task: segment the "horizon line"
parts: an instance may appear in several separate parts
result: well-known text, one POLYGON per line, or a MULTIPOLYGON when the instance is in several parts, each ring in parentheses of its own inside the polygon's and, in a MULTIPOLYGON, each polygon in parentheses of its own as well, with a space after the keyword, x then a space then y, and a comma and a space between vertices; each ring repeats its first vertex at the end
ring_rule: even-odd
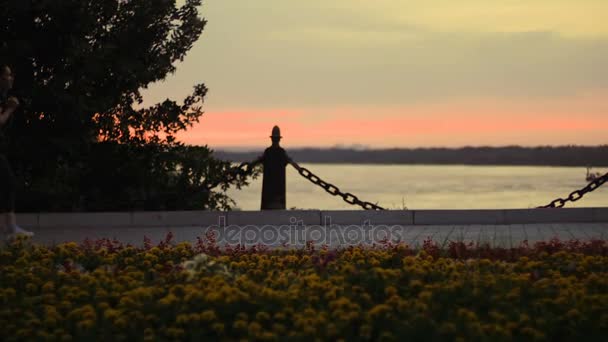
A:
MULTIPOLYGON (((592 145, 569 144, 557 145, 518 145, 514 144, 510 145, 464 145, 455 147, 443 146, 427 146, 407 147, 403 146, 385 147, 379 147, 360 145, 342 145, 342 144, 330 146, 307 146, 303 145, 299 146, 290 146, 289 149, 294 149, 301 150, 305 149, 328 150, 336 149, 349 150, 369 151, 392 150, 396 149, 399 150, 436 149, 445 149, 454 150, 470 148, 492 148, 496 149, 507 148, 524 148, 528 149, 541 148, 562 148, 566 147, 589 148, 608 147, 608 143, 592 145)), ((215 151, 228 152, 255 152, 268 147, 270 145, 258 146, 223 146, 213 147, 206 145, 209 148, 215 151)), ((206 146, 205 145, 197 145, 190 146, 206 146)))

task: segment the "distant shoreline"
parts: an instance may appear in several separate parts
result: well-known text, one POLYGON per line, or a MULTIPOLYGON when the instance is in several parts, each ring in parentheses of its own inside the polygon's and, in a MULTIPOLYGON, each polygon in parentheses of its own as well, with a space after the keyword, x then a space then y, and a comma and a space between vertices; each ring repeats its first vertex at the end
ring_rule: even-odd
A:
MULTIPOLYGON (((431 148, 399 149, 373 149, 366 150, 343 148, 301 148, 287 149, 287 153, 298 163, 368 164, 409 165, 476 165, 499 166, 551 166, 604 167, 608 166, 608 145, 594 147, 578 146, 539 147, 520 147, 516 146, 498 147, 431 148)), ((217 158, 237 162, 249 161, 258 157, 264 149, 257 151, 226 151, 218 150, 214 152, 217 158)))

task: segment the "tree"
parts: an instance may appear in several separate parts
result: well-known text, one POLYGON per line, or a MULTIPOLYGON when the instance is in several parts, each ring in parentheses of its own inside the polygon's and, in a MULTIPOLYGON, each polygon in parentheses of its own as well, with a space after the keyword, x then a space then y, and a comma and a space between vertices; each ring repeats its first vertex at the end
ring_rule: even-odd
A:
MULTIPOLYGON (((18 199, 18 210, 116 210, 133 208, 160 209, 171 206, 183 208, 229 208, 233 202, 222 193, 205 193, 200 179, 217 177, 230 164, 214 159, 208 147, 187 147, 175 139, 175 134, 191 126, 203 115, 202 106, 207 89, 203 84, 195 85, 192 93, 180 104, 170 99, 146 108, 134 108, 143 104, 140 90, 174 72, 176 63, 182 60, 203 31, 206 21, 198 15, 201 0, 188 0, 180 7, 172 0, 0 0, 0 47, 2 54, 17 73, 15 90, 22 103, 22 111, 15 116, 13 126, 9 131, 12 149, 10 157, 24 186, 18 199), (197 159, 194 165, 189 158, 197 159)), ((246 179, 240 179, 234 184, 238 187, 246 184, 246 179)))

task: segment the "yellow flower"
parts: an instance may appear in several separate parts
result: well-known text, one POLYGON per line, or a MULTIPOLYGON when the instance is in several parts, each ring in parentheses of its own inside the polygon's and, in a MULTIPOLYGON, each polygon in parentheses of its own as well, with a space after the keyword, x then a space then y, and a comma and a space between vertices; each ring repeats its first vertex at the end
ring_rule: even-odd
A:
POLYGON ((369 315, 373 318, 376 318, 380 316, 384 316, 385 314, 390 313, 392 309, 389 305, 385 304, 379 304, 375 306, 369 311, 369 315))
POLYGON ((244 312, 239 312, 238 314, 237 312, 236 319, 238 320, 242 320, 247 321, 248 319, 248 314, 244 312))
POLYGON ((432 292, 430 291, 425 291, 427 290, 420 292, 418 296, 419 299, 424 301, 427 302, 432 298, 432 292))
POLYGON ((254 337, 258 336, 261 332, 262 331, 262 327, 259 323, 255 322, 251 322, 248 327, 248 332, 250 336, 254 337))
POLYGON ((67 315, 67 318, 73 320, 77 319, 84 320, 96 320, 96 312, 94 308, 89 304, 88 304, 84 306, 73 310, 67 315))
POLYGON ((393 286, 387 286, 385 289, 385 294, 388 298, 389 297, 396 295, 398 293, 397 289, 393 286))
POLYGON ((256 319, 260 321, 266 321, 270 320, 270 315, 268 313, 261 311, 256 314, 256 319))
POLYGON ((176 318, 176 323, 180 325, 185 325, 189 323, 190 321, 189 316, 186 314, 178 314, 176 318))
POLYGON ((144 331, 144 341, 156 341, 157 339, 154 330, 150 328, 146 328, 144 331))
POLYGON ((88 330, 92 329, 95 325, 95 322, 92 320, 84 320, 77 323, 77 325, 78 329, 83 330, 88 330))
POLYGON ((204 310, 200 315, 200 319, 203 321, 210 322, 216 320, 217 318, 216 314, 214 310, 204 310))
POLYGON ((576 309, 570 309, 566 314, 567 319, 571 321, 579 319, 581 315, 579 311, 576 309))
POLYGON ((417 290, 421 288, 424 284, 420 280, 416 279, 410 281, 409 286, 412 290, 417 290))
POLYGON ((502 314, 494 310, 493 310, 489 312, 489 317, 493 319, 494 321, 501 322, 505 320, 505 316, 502 314))
POLYGON ((224 324, 222 323, 213 323, 211 327, 213 331, 214 331, 218 334, 222 334, 224 331, 224 324))
POLYGON ((164 306, 169 306, 179 302, 179 300, 176 296, 171 293, 168 294, 168 295, 164 297, 159 300, 159 304, 163 305, 164 306))
POLYGON ((465 320, 471 322, 471 321, 475 321, 477 320, 477 316, 474 312, 464 308, 460 308, 457 312, 458 316, 459 316, 465 320))
POLYGON ((194 324, 198 324, 201 320, 201 315, 200 315, 196 313, 191 313, 187 316, 189 317, 189 321, 194 324))
POLYGON ((42 287, 42 292, 44 293, 53 292, 55 288, 54 283, 50 281, 47 281, 42 287))
POLYGON ((113 321, 117 319, 121 314, 121 311, 113 309, 108 309, 104 311, 104 317, 106 320, 113 321))
POLYGON ((247 321, 246 321, 238 319, 234 321, 233 326, 234 329, 243 331, 248 329, 248 325, 247 321))
POLYGON ((7 300, 11 300, 15 298, 16 297, 16 293, 15 289, 11 288, 7 288, 6 290, 5 288, 3 295, 7 300))

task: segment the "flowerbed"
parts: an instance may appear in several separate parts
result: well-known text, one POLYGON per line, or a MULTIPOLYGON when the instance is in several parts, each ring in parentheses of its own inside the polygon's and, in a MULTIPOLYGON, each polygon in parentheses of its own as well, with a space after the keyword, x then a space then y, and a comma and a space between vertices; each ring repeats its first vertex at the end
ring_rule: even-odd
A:
POLYGON ((604 340, 608 334, 608 241, 553 241, 507 249, 452 243, 443 250, 429 240, 418 250, 389 243, 374 247, 352 247, 334 251, 312 246, 297 250, 267 250, 261 247, 219 249, 210 236, 193 245, 172 243, 169 237, 155 247, 148 241, 138 248, 107 240, 45 247, 20 239, 0 248, 0 340, 46 339, 57 340, 192 340, 211 339, 308 340, 312 338, 358 340, 399 340, 405 338, 420 340, 569 340, 583 337, 586 341, 604 340))

